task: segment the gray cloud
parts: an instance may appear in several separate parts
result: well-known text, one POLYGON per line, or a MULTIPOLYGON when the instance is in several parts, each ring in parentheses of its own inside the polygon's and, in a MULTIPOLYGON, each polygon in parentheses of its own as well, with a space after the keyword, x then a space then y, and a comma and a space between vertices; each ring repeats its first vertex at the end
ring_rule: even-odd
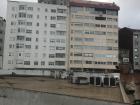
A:
POLYGON ((120 6, 119 17, 119 26, 122 27, 127 27, 140 29, 140 11, 139 13, 140 7, 140 1, 138 0, 126 0, 128 1, 124 0, 120 0, 116 3, 120 6))

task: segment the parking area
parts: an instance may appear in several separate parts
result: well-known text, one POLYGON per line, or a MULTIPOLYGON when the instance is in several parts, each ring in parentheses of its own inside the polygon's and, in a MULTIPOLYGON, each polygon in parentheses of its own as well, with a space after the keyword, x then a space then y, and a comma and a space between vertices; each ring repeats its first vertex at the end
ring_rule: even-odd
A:
POLYGON ((23 89, 39 91, 44 92, 48 92, 52 93, 63 94, 67 95, 83 97, 97 99, 102 100, 106 100, 119 102, 123 102, 123 100, 121 92, 119 86, 117 87, 100 87, 89 84, 90 85, 84 85, 72 84, 67 80, 51 79, 52 78, 42 77, 3 77, 1 78, 0 79, 0 86, 3 87, 10 87, 23 89))

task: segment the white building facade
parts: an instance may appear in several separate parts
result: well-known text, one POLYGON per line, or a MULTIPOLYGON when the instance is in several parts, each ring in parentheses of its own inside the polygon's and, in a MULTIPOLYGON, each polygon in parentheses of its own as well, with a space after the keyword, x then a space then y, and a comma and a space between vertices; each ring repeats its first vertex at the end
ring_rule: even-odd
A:
POLYGON ((6 69, 29 69, 60 70, 66 70, 67 66, 67 62, 66 64, 67 58, 67 38, 68 34, 67 30, 68 30, 67 23, 68 25, 68 10, 67 6, 62 5, 58 5, 39 3, 21 2, 13 1, 8 1, 7 12, 6 34, 5 38, 4 51, 4 55, 3 68, 6 69))
POLYGON ((70 3, 70 39, 69 37, 70 43, 70 51, 69 49, 70 54, 69 59, 69 69, 73 71, 87 71, 96 72, 94 71, 101 72, 107 71, 111 72, 111 71, 116 69, 116 65, 118 64, 118 13, 119 7, 112 3, 105 3, 88 1, 72 0, 70 3))

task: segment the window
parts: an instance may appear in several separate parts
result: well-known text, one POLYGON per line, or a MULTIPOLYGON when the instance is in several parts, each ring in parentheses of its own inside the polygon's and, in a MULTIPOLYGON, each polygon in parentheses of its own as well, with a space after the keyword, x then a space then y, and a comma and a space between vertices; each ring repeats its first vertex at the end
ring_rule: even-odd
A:
POLYGON ((138 38, 138 34, 134 34, 134 38, 138 38))
POLYGON ((117 62, 113 62, 113 65, 117 65, 118 63, 117 62))
POLYGON ((19 5, 19 10, 25 10, 26 9, 26 5, 19 5))
POLYGON ((36 34, 39 34, 39 30, 36 30, 36 34))
POLYGON ((2 41, 4 40, 0 39, 0 43, 4 42, 2 41))
POLYGON ((56 42, 59 43, 65 43, 65 39, 56 39, 56 42))
POLYGON ((38 38, 36 38, 36 42, 38 42, 38 38))
POLYGON ((51 16, 50 20, 51 19, 52 20, 56 20, 56 17, 55 16, 51 16))
POLYGON ((27 33, 31 34, 32 32, 32 30, 27 29, 26 32, 27 33))
POLYGON ((57 12, 58 13, 66 13, 66 9, 59 9, 58 7, 57 12))
POLYGON ((12 44, 9 44, 9 48, 12 48, 12 44))
POLYGON ((38 53, 35 53, 34 56, 36 59, 38 57, 38 53))
POLYGON ((39 15, 37 15, 37 19, 39 19, 39 15))
POLYGON ((45 38, 43 38, 43 42, 47 42, 47 39, 45 38))
POLYGON ((33 11, 33 7, 28 7, 28 10, 33 11))
POLYGON ((25 45, 26 50, 27 49, 31 49, 31 45, 25 45))
POLYGON ((50 31, 50 35, 55 35, 55 31, 50 31))
POLYGON ((46 57, 46 53, 43 53, 42 56, 44 59, 46 57))
POLYGON ((39 23, 35 24, 38 26, 39 26, 39 23))
POLYGON ((47 20, 47 16, 45 16, 46 21, 47 20))
POLYGON ((49 9, 45 8, 45 12, 49 11, 47 10, 49 9))
POLYGON ((56 34, 58 35, 62 35, 62 36, 66 34, 66 31, 57 31, 56 34))
POLYGON ((54 63, 55 62, 49 62, 50 67, 52 65, 53 67, 54 63))
POLYGON ((95 27, 100 27, 100 24, 95 24, 95 27))
POLYGON ((16 48, 24 48, 24 44, 18 43, 16 44, 16 48))
POLYGON ((106 35, 106 32, 100 31, 95 31, 95 34, 98 35, 106 35))
POLYGON ((30 65, 30 61, 24 61, 24 65, 30 65))
POLYGON ((12 25, 16 25, 16 22, 12 21, 11 24, 12 25))
POLYGON ((50 48, 49 46, 50 50, 55 50, 55 46, 50 46, 50 48))
POLYGON ((27 14, 27 18, 33 18, 33 15, 31 14, 27 14))
POLYGON ((38 11, 40 11, 40 8, 37 8, 38 11))
POLYGON ((25 29, 23 28, 18 28, 18 33, 25 33, 25 29))
POLYGON ((55 61, 55 65, 60 66, 65 66, 65 61, 55 61))
POLYGON ((12 7, 12 11, 15 11, 15 7, 12 7))
POLYGON ((84 53, 84 57, 93 57, 93 53, 84 53))
POLYGON ((49 58, 55 58, 55 54, 49 54, 49 58))
POLYGON ((56 53, 56 58, 65 58, 65 53, 56 53))
POLYGON ((105 17, 99 16, 101 17, 95 17, 96 20, 106 20, 106 17, 105 17))
POLYGON ((138 55, 135 55, 134 58, 137 59, 138 57, 138 55))
POLYGON ((57 16, 57 20, 66 20, 66 16, 57 16))
POLYGON ((80 60, 74 60, 74 64, 82 64, 82 61, 80 60))
POLYGON ((65 47, 56 47, 56 50, 65 50, 65 47))
POLYGON ((38 65, 38 61, 34 61, 34 65, 38 65))
POLYGON ((23 41, 25 37, 23 36, 17 36, 17 40, 23 41))
POLYGON ((45 65, 45 61, 41 61, 41 66, 45 65))
POLYGON ((9 41, 15 41, 15 37, 9 37, 9 41))
POLYGON ((16 64, 23 64, 23 60, 16 60, 16 64))
POLYGON ((56 9, 51 9, 52 14, 53 13, 56 13, 56 9))
POLYGON ((51 29, 52 28, 56 28, 56 24, 50 24, 51 29))
POLYGON ((139 62, 135 62, 135 65, 139 65, 139 62))
POLYGON ((118 12, 114 10, 107 10, 106 13, 107 11, 107 15, 111 15, 116 16, 118 15, 118 12))
POLYGON ((25 25, 25 21, 23 20, 18 20, 18 25, 25 25))
POLYGON ((21 56, 21 53, 17 54, 20 56, 21 56))
POLYGON ((32 26, 32 22, 27 22, 27 24, 26 22, 27 26, 32 26))
POLYGON ((74 56, 82 56, 82 53, 78 52, 76 52, 75 51, 74 56))
POLYGON ((12 60, 8 60, 8 64, 12 64, 12 60))
POLYGON ((87 61, 84 63, 88 64, 92 64, 92 61, 87 61))
POLYGON ((27 36, 26 41, 31 41, 31 39, 32 38, 28 37, 27 36))
POLYGON ((133 50, 136 52, 139 50, 136 48, 133 50))
POLYGON ((31 55, 31 53, 24 53, 24 57, 30 57, 31 55))
POLYGON ((112 62, 107 62, 107 65, 112 65, 112 62))
POLYGON ((107 26, 102 24, 101 23, 101 27, 104 28, 107 26))
POLYGON ((47 23, 44 23, 44 26, 47 27, 47 23))
POLYGON ((50 39, 50 43, 55 43, 55 39, 50 39))
POLYGON ((85 38, 83 39, 87 42, 94 42, 94 38, 85 38))
POLYGON ((45 29, 44 34, 47 35, 47 31, 45 29))
POLYGON ((12 56, 12 53, 10 51, 8 55, 11 56, 12 56))
POLYGON ((35 49, 38 49, 38 45, 37 46, 36 44, 35 49))

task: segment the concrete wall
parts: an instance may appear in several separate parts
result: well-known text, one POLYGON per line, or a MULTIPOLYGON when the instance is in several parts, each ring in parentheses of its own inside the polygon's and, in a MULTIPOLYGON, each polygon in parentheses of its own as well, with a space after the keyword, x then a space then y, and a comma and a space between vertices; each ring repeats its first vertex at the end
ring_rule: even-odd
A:
POLYGON ((0 71, 0 75, 11 75, 13 73, 17 75, 26 75, 29 76, 27 75, 34 76, 50 76, 51 74, 52 73, 48 70, 11 70, 1 69, 0 71))
POLYGON ((129 104, 118 103, 106 101, 97 100, 93 99, 89 99, 85 98, 75 97, 63 95, 56 94, 50 93, 43 93, 34 91, 22 90, 18 89, 8 88, 1 87, 0 90, 0 104, 3 105, 127 105, 129 104))

